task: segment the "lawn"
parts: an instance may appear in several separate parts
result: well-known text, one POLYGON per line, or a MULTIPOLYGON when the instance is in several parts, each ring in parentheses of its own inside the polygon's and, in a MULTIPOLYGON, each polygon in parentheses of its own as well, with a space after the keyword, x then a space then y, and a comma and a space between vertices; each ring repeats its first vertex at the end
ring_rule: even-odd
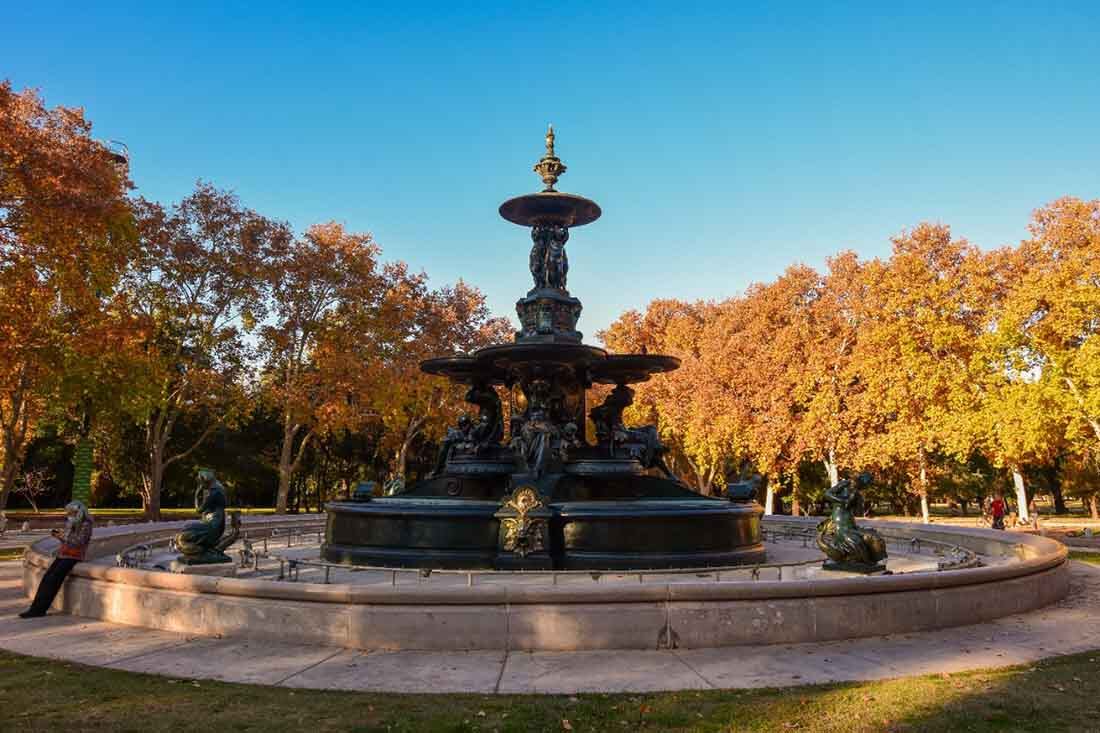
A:
POLYGON ((328 731, 617 731, 1071 731, 1100 730, 1100 651, 1048 660, 1034 665, 1000 670, 864 683, 850 683, 781 689, 572 696, 407 695, 307 691, 200 681, 191 682, 0 653, 0 729, 23 732, 64 730, 99 731, 309 731, 313 733, 328 731))

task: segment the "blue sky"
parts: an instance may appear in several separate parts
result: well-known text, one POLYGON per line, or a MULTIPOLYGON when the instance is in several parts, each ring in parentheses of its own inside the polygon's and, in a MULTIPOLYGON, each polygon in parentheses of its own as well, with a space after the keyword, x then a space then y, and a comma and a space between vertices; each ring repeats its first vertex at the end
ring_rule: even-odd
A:
POLYGON ((495 213, 501 200, 539 188, 531 167, 541 154, 546 122, 556 124, 559 155, 570 168, 557 188, 596 199, 605 216, 570 237, 570 290, 586 304, 580 327, 590 338, 622 311, 658 297, 724 298, 797 262, 821 267, 827 255, 848 247, 867 257, 888 253, 890 236, 923 220, 941 221, 983 248, 1018 242, 1034 208, 1061 195, 1100 197, 1100 3, 744 3, 299 3, 54 3, 41 1, 5 7, 0 77, 41 89, 48 103, 84 106, 100 137, 126 141, 132 153, 132 176, 142 195, 167 202, 182 197, 200 177, 236 191, 247 205, 299 227, 334 219, 374 234, 388 258, 405 260, 440 284, 461 277, 485 290, 495 311, 506 316, 530 285, 526 269, 528 236, 495 213))

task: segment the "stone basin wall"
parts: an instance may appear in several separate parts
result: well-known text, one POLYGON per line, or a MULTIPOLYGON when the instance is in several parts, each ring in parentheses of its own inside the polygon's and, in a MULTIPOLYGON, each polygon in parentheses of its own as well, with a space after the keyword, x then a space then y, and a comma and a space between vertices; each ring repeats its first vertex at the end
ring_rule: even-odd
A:
MULTIPOLYGON (((476 649, 542 650, 690 648, 821 641, 927 630, 976 623, 1039 608, 1061 599, 1068 592, 1067 551, 1061 543, 1041 537, 991 530, 873 521, 869 523, 892 540, 918 538, 945 543, 1011 561, 977 568, 899 575, 787 581, 723 581, 566 586, 490 584, 458 587, 322 584, 198 576, 78 563, 54 607, 69 613, 119 623, 201 635, 219 635, 363 649, 471 650, 476 649)), ((93 557, 110 556, 131 545, 172 536, 184 522, 97 529, 89 554, 93 557)), ((51 560, 58 542, 49 537, 29 547, 24 560, 24 588, 33 590, 51 560)), ((289 527, 314 528, 323 518, 247 517, 245 525, 251 538, 289 527)), ((813 518, 769 517, 764 520, 766 530, 810 529, 820 520, 813 518)))

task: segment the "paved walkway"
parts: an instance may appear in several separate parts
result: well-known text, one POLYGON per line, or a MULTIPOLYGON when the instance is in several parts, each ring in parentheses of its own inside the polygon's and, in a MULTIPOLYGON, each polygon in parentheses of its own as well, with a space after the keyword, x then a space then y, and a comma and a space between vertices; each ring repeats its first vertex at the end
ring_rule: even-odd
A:
POLYGON ((0 563, 0 648, 19 653, 138 672, 300 688, 406 692, 559 693, 762 687, 877 679, 1022 664, 1050 656, 1100 648, 1100 568, 1073 562, 1071 593, 1065 600, 1041 611, 1009 617, 981 625, 929 632, 827 643, 664 651, 523 652, 371 652, 278 643, 188 636, 60 615, 33 620, 22 620, 14 615, 25 607, 19 562, 0 563))

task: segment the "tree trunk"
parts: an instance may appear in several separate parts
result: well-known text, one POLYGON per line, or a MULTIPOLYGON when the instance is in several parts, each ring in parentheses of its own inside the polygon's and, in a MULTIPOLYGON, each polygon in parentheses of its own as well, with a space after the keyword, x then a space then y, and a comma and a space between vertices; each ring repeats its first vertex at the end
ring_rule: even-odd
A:
POLYGON ((775 498, 774 481, 767 481, 766 495, 764 509, 764 513, 769 516, 774 514, 774 504, 775 498))
POLYGON ((835 451, 830 447, 827 457, 823 461, 828 477, 830 487, 835 486, 839 481, 839 476, 838 467, 835 458, 835 451))
POLYGON ((145 518, 149 521, 160 521, 161 499, 161 494, 164 471, 163 453, 155 444, 149 454, 149 463, 148 470, 143 476, 143 484, 142 501, 145 518))
POLYGON ((9 407, 10 411, 0 423, 3 441, 3 463, 0 467, 0 512, 5 510, 17 474, 22 464, 26 447, 26 440, 29 424, 29 408, 24 398, 24 392, 21 388, 10 394, 9 407))
POLYGON ((1061 515, 1067 513, 1067 509, 1062 489, 1061 478, 1061 470, 1062 460, 1059 456, 1054 463, 1043 468, 1043 472, 1047 479, 1047 484, 1052 498, 1054 514, 1061 515))
POLYGON ((1051 491, 1053 502, 1053 510, 1056 515, 1065 515, 1068 511, 1061 487, 1060 482, 1051 486, 1051 491))
POLYGON ((1090 515, 1092 519, 1100 519, 1100 501, 1098 501, 1098 496, 1094 492, 1089 498, 1090 515))
POLYGON ((920 465, 919 482, 922 522, 926 524, 930 523, 930 510, 928 496, 928 481, 926 468, 923 453, 920 459, 920 465))
POLYGON ((710 496, 715 472, 713 468, 707 472, 705 476, 700 476, 698 483, 699 493, 705 496, 710 496))
POLYGON ((276 504, 276 513, 285 515, 291 483, 295 476, 301 463, 303 455, 314 433, 312 429, 304 436, 295 453, 293 449, 294 439, 303 426, 299 424, 292 424, 288 416, 284 420, 283 440, 280 451, 279 472, 279 481, 276 504))
POLYGON ((276 505, 276 514, 286 514, 290 487, 293 443, 294 437, 298 430, 298 425, 292 425, 290 420, 287 416, 284 420, 284 428, 278 469, 279 477, 276 505))
POLYGON ((17 461, 13 458, 10 459, 5 456, 5 460, 0 475, 0 511, 5 511, 8 498, 14 485, 15 478, 19 465, 22 461, 17 461))
POLYGON ((427 417, 420 417, 410 420, 404 439, 396 457, 395 476, 405 480, 407 469, 408 452, 414 440, 427 420, 427 417))
POLYGON ((1018 521, 1025 522, 1029 521, 1027 492, 1024 477, 1017 466, 1011 468, 1016 495, 1017 511, 1018 521))
POLYGON ((142 506, 145 517, 148 521, 159 521, 161 506, 161 486, 163 475, 163 466, 158 462, 153 465, 150 473, 143 476, 142 506))
POLYGON ((800 503, 796 495, 792 499, 792 510, 791 514, 796 517, 800 515, 801 511, 800 503))

